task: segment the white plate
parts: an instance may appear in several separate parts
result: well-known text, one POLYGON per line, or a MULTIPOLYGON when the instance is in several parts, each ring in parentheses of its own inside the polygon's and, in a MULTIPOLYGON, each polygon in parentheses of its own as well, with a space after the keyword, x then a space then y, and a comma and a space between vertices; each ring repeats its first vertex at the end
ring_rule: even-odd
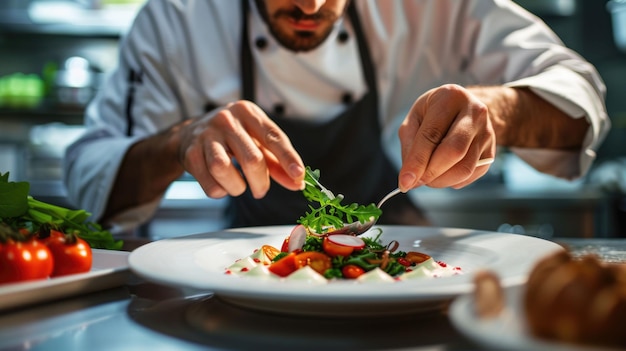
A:
POLYGON ((0 285, 0 310, 4 310, 52 300, 106 289, 122 285, 126 283, 130 274, 128 263, 129 252, 97 249, 93 249, 93 259, 92 268, 90 272, 34 281, 0 285))
POLYGON ((487 319, 478 318, 474 312, 474 300, 472 295, 464 295, 454 300, 450 307, 449 314, 452 323, 458 330, 469 338, 491 349, 497 350, 522 351, 534 350, 551 351, 594 351, 609 350, 541 340, 534 337, 529 333, 524 319, 521 298, 523 291, 523 287, 518 286, 505 289, 506 299, 505 308, 497 317, 487 319))
POLYGON ((260 310, 294 314, 319 315, 363 315, 411 313, 441 307, 451 299, 472 289, 472 272, 482 268, 491 268, 503 277, 506 286, 523 284, 535 261, 545 255, 561 249, 560 245, 544 240, 527 236, 461 229, 399 226, 380 226, 383 232, 381 239, 384 244, 396 239, 400 245, 399 250, 424 252, 451 265, 460 266, 466 274, 447 278, 438 278, 388 283, 359 283, 352 281, 335 281, 321 286, 299 281, 269 281, 258 278, 237 276, 225 274, 225 269, 238 259, 249 255, 264 244, 280 247, 285 237, 290 233, 292 226, 241 228, 156 241, 140 247, 130 254, 129 263, 131 270, 146 279, 161 283, 211 290, 223 300, 242 306, 260 310))

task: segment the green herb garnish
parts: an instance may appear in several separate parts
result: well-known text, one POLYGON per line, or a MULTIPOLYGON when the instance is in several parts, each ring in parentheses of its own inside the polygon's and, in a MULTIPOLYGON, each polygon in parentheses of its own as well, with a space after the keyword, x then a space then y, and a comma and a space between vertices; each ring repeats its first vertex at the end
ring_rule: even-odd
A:
POLYGON ((341 194, 333 198, 324 193, 319 185, 320 174, 319 170, 313 170, 307 165, 304 181, 305 181, 305 187, 303 193, 306 199, 320 205, 316 208, 310 205, 309 206, 310 211, 301 216, 297 222, 319 234, 325 233, 330 229, 336 229, 341 227, 345 224, 357 221, 364 223, 368 221, 373 217, 377 219, 383 212, 373 203, 366 206, 353 203, 349 205, 342 205, 343 196, 341 194))
POLYGON ((41 226, 48 226, 67 233, 74 233, 89 243, 92 248, 121 249, 123 242, 119 240, 115 240, 110 232, 102 229, 99 224, 86 221, 92 215, 84 210, 73 210, 42 202, 29 196, 30 184, 26 182, 9 182, 9 172, 0 175, 0 221, 16 229, 26 229, 32 233, 38 231, 41 226))

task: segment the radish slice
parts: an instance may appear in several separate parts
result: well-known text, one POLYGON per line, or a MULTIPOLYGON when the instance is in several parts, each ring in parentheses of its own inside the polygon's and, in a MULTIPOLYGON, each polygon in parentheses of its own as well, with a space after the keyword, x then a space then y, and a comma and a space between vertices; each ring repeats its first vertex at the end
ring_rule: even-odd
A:
POLYGON ((351 247, 356 249, 360 249, 365 246, 365 242, 360 238, 356 236, 347 234, 335 234, 333 235, 328 235, 328 240, 335 244, 345 246, 351 247))
POLYGON ((301 225, 296 225, 292 230, 289 237, 288 244, 288 251, 291 252, 302 249, 306 239, 307 233, 306 228, 301 225))

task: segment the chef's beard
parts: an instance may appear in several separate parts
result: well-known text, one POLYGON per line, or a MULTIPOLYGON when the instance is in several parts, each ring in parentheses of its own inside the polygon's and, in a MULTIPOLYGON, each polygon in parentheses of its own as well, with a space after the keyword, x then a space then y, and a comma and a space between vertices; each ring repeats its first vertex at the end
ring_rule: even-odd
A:
POLYGON ((270 32, 279 43, 284 47, 295 52, 304 52, 313 50, 323 43, 328 37, 334 28, 333 24, 339 19, 332 11, 322 10, 312 15, 306 15, 297 7, 290 9, 281 9, 272 14, 271 19, 263 0, 256 0, 256 5, 260 12, 263 19, 269 27, 270 32), (282 17, 298 20, 305 19, 320 20, 331 24, 320 34, 308 31, 287 32, 274 22, 282 17))

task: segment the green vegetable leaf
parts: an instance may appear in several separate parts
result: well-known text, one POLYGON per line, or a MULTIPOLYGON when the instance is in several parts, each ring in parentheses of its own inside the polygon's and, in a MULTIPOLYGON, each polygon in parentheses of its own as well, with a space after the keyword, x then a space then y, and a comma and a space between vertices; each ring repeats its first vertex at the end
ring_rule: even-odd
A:
POLYGON ((33 233, 43 226, 48 226, 67 233, 73 233, 86 241, 94 248, 113 249, 118 250, 122 248, 123 242, 115 239, 109 231, 105 230, 98 224, 86 221, 92 215, 84 210, 73 210, 42 202, 29 196, 30 184, 26 182, 9 182, 9 173, 0 174, 0 221, 16 230, 24 228, 33 233))
POLYGON ((30 184, 27 182, 9 182, 9 172, 0 175, 0 218, 7 217, 14 217, 22 215, 27 211, 28 207, 27 199, 30 188, 30 184))
POLYGON ((40 225, 45 224, 51 224, 55 227, 67 233, 72 232, 86 241, 94 248, 112 249, 119 250, 124 243, 120 240, 115 240, 110 232, 102 228, 99 224, 85 221, 91 214, 84 210, 73 210, 50 204, 28 197, 29 210, 27 215, 23 216, 23 220, 36 222, 40 225))
POLYGON ((319 170, 313 170, 307 165, 304 181, 305 181, 305 188, 302 193, 308 201, 319 204, 317 208, 309 204, 309 211, 303 216, 297 222, 320 234, 324 233, 333 228, 340 228, 346 223, 351 223, 357 221, 363 223, 369 220, 373 217, 377 219, 383 212, 373 203, 365 206, 354 203, 347 205, 342 205, 343 196, 339 195, 332 199, 324 192, 319 184, 320 174, 319 170))

